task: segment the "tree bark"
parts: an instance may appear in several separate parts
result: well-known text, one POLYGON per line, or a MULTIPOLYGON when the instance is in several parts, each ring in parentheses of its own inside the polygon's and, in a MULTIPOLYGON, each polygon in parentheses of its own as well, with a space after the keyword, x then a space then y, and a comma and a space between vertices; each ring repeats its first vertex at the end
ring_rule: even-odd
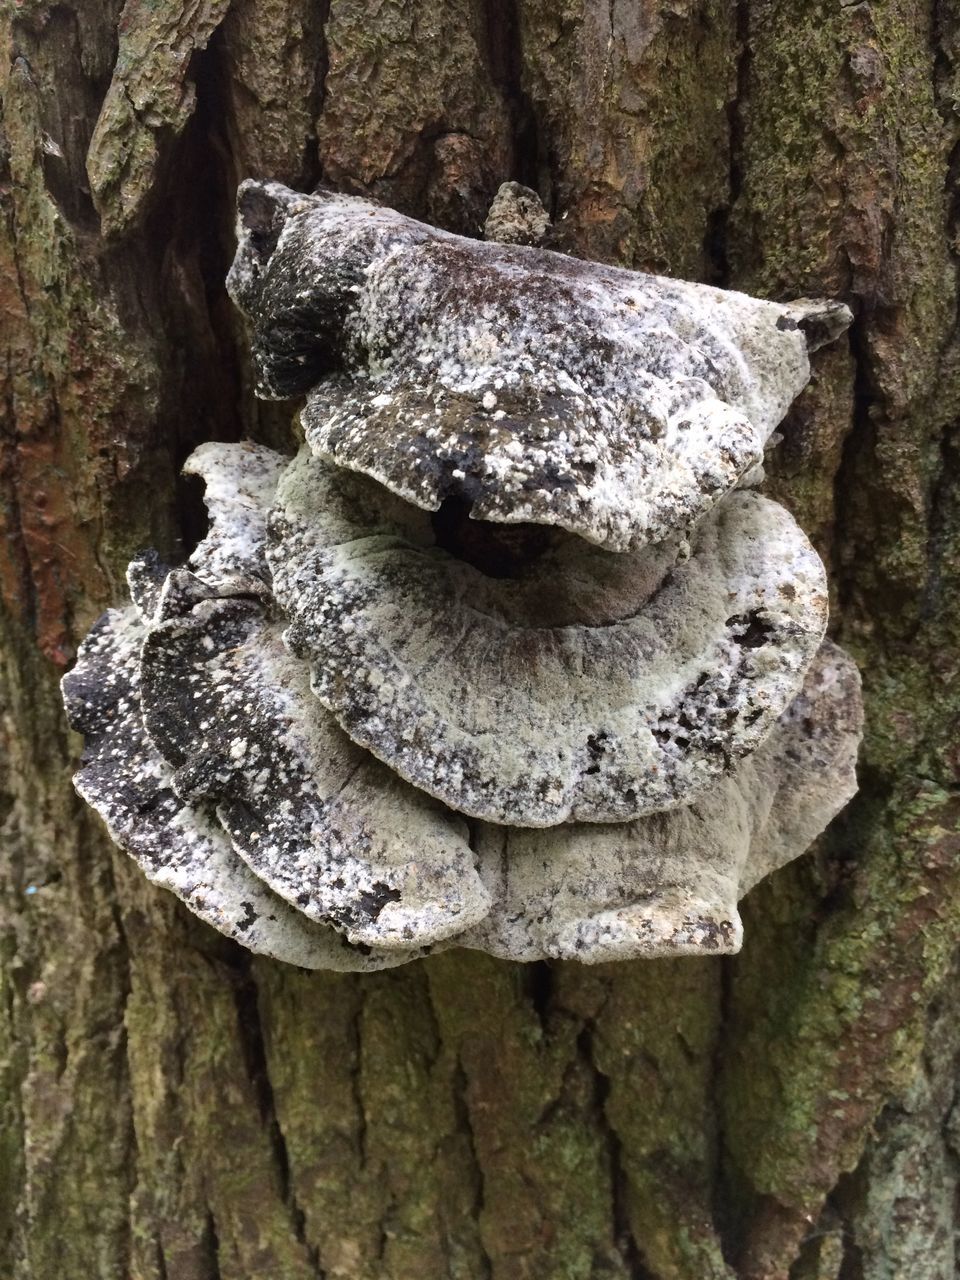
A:
POLYGON ((960 9, 948 0, 737 0, 126 0, 16 0, 3 11, 0 301, 2 307, 0 773, 0 1274, 16 1280, 588 1280, 761 1280, 948 1280, 955 1275, 960 1122, 954 1103, 960 1033, 956 956, 960 927, 960 703, 957 302, 960 9), (745 904, 746 946, 738 958, 517 966, 458 951, 370 977, 307 973, 251 956, 200 924, 118 853, 69 785, 78 743, 65 729, 56 684, 95 615, 120 599, 125 561, 146 544, 182 559, 202 526, 199 493, 176 478, 188 451, 208 438, 292 446, 291 408, 254 400, 241 326, 224 293, 237 181, 247 175, 362 192, 448 228, 475 235, 498 184, 511 177, 537 187, 557 221, 562 248, 581 255, 732 286, 767 297, 840 296, 857 314, 850 340, 817 354, 814 379, 785 423, 767 487, 797 515, 831 569, 834 633, 862 665, 868 716, 859 796, 812 852, 759 886, 745 904))

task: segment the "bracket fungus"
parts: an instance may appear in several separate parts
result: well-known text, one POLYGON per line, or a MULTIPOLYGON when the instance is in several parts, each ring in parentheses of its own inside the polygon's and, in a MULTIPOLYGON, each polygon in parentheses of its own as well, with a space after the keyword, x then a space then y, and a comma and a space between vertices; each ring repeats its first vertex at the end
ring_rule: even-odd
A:
POLYGON ((277 604, 291 623, 287 643, 312 663, 315 693, 349 735, 413 784, 470 816, 508 825, 550 827, 566 821, 617 822, 692 801, 730 762, 758 745, 795 693, 824 635, 827 602, 822 563, 785 509, 751 491, 738 492, 697 526, 687 558, 678 564, 676 544, 614 555, 568 535, 550 551, 526 563, 518 578, 496 579, 430 542, 431 523, 424 513, 377 501, 376 487, 306 454, 297 459, 281 479, 268 556, 277 604))
MULTIPOLYGON (((239 246, 227 287, 250 321, 259 393, 278 398, 306 393, 303 449, 292 459, 252 444, 201 446, 185 469, 203 480, 211 527, 184 567, 167 568, 148 552, 128 569, 132 605, 101 618, 63 684, 69 720, 87 739, 76 787, 152 880, 173 890, 199 916, 250 948, 305 967, 370 970, 459 944, 517 960, 557 957, 593 961, 663 954, 736 951, 742 937, 736 902, 758 879, 802 853, 853 793, 861 720, 858 673, 829 640, 824 566, 788 512, 755 491, 764 445, 809 375, 808 350, 842 333, 850 314, 836 302, 776 303, 569 258, 524 244, 462 239, 357 198, 248 182, 239 189, 239 246)), ((522 242, 543 231, 524 189, 504 189, 488 226, 522 242)))

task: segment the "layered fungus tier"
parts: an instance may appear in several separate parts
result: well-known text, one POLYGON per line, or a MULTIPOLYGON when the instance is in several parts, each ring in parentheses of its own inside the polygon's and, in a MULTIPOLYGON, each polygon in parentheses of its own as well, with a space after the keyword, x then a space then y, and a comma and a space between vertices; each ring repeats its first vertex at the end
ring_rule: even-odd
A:
MULTIPOLYGON (((239 189, 238 251, 227 285, 249 322, 259 394, 279 398, 306 394, 303 449, 292 459, 250 443, 201 446, 185 468, 204 482, 211 527, 185 567, 164 566, 149 552, 129 566, 130 603, 99 621, 63 684, 68 716, 87 742, 75 785, 150 879, 177 894, 198 916, 250 948, 305 967, 371 970, 458 945, 513 959, 573 958, 588 962, 684 952, 733 952, 742 942, 737 902, 760 878, 804 852, 853 793, 862 715, 856 667, 826 636, 828 587, 820 559, 787 510, 757 492, 765 444, 810 375, 808 351, 842 333, 850 314, 835 302, 777 303, 573 259, 528 245, 464 240, 355 197, 248 182, 239 189)), ((535 227, 529 196, 511 222, 508 189, 488 225, 535 227)))

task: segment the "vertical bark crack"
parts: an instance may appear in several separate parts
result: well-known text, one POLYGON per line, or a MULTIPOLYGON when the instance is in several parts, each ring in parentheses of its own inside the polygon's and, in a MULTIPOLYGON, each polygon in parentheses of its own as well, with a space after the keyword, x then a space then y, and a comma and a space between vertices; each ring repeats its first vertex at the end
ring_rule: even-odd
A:
POLYGON ((287 1210, 293 1235, 300 1246, 316 1280, 324 1280, 325 1274, 320 1265, 318 1248, 307 1238, 305 1213, 295 1194, 287 1145, 278 1117, 269 1072, 264 1033, 260 1012, 259 994, 249 953, 243 952, 243 968, 234 993, 238 1019, 239 1035, 243 1051, 246 1071, 264 1128, 267 1134, 278 1181, 281 1199, 287 1210))
POLYGON ((204 1244, 207 1265, 209 1269, 208 1280, 222 1280, 219 1252, 219 1240, 213 1211, 208 1208, 205 1225, 204 1244))
POLYGON ((319 124, 327 96, 327 81, 330 65, 329 42, 327 32, 330 16, 331 0, 319 0, 319 10, 316 18, 319 28, 320 47, 314 84, 313 109, 314 128, 307 160, 307 180, 309 185, 314 186, 322 180, 323 168, 320 150, 319 124))
POLYGON ((487 41, 486 54, 491 78, 503 96, 509 115, 513 155, 513 179, 538 191, 549 210, 553 192, 545 193, 540 187, 546 160, 535 107, 523 84, 523 59, 519 0, 488 0, 481 11, 485 14, 487 41))
POLYGON ((155 1243, 155 1261, 158 1280, 169 1280, 165 1254, 162 1243, 159 1239, 155 1243))
POLYGON ((475 1193, 472 1208, 473 1219, 477 1226, 476 1239, 484 1272, 476 1280, 491 1280, 493 1273, 493 1261, 485 1246, 480 1225, 485 1206, 485 1178, 483 1166, 477 1149, 468 1100, 468 1078, 461 1059, 458 1054, 453 1071, 452 1078, 454 1109, 458 1125, 465 1136, 474 1174, 475 1193))
POLYGON ((624 1168, 622 1144, 619 1136, 609 1119, 606 1108, 611 1086, 610 1078, 597 1065, 593 1046, 594 1020, 590 1019, 577 1038, 577 1052, 588 1066, 594 1081, 592 1108, 595 1124, 606 1146, 611 1190, 611 1221, 614 1244, 631 1280, 658 1280, 646 1268, 631 1228, 627 1201, 628 1187, 628 1176, 624 1168))
POLYGON ((357 982, 357 1001, 352 1022, 352 1060, 350 1068, 350 1082, 357 1120, 357 1152, 361 1171, 366 1171, 368 1158, 367 1143, 367 1122, 362 1083, 362 1043, 363 1021, 365 1001, 363 983, 357 982))
POLYGON ((725 1259, 729 1262, 734 1254, 733 1230, 735 1221, 733 1188, 728 1165, 726 1114, 722 1101, 724 1064, 724 1053, 727 1043, 727 1030, 729 1026, 733 984, 733 962, 731 957, 719 958, 720 1006, 712 1064, 712 1095, 718 1104, 713 1108, 714 1130, 714 1157, 712 1173, 712 1213, 715 1231, 725 1259))
POLYGON ((548 1029, 548 1020, 551 1007, 554 988, 554 973, 551 961, 535 961, 527 966, 526 973, 529 995, 533 1010, 539 1021, 542 1032, 546 1036, 548 1029))
POLYGON ((707 272, 707 282, 718 287, 729 287, 731 282, 731 266, 729 258, 729 223, 735 206, 743 190, 744 176, 745 103, 748 95, 751 63, 749 0, 736 0, 733 10, 734 36, 737 48, 735 93, 727 106, 728 136, 728 190, 726 203, 708 214, 704 250, 707 272))
POLYGON ((858 558, 844 555, 845 548, 856 545, 857 535, 852 523, 857 516, 847 496, 857 491, 857 475, 865 451, 874 449, 876 435, 872 420, 873 394, 870 373, 870 358, 867 342, 865 317, 862 312, 856 314, 849 330, 850 347, 854 362, 853 415, 850 429, 844 439, 840 461, 834 481, 834 524, 830 560, 835 578, 839 616, 850 619, 855 613, 857 577, 855 570, 858 558))

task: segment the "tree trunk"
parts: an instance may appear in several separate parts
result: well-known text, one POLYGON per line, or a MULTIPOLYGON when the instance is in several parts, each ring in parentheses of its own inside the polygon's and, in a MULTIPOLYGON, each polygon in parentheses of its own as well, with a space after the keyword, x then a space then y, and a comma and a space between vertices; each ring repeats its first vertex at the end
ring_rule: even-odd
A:
POLYGON ((737 0, 126 0, 17 0, 4 10, 1 276, 4 396, 0 451, 3 760, 0 764, 0 1274, 13 1280, 582 1280, 947 1279, 955 1275, 960 1123, 953 1099, 960 1046, 960 870, 957 418, 960 394, 957 318, 960 9, 948 0, 737 0), (767 487, 797 515, 831 569, 834 633, 862 665, 868 718, 859 796, 813 852, 760 885, 745 904, 746 947, 737 958, 516 966, 461 950, 369 977, 308 973, 254 957, 200 924, 116 851, 69 784, 78 742, 65 729, 56 684, 97 612, 120 599, 125 561, 146 544, 181 559, 202 527, 200 494, 176 475, 196 443, 241 437, 292 447, 291 409, 254 400, 241 325, 225 295, 236 183, 245 175, 364 192, 433 223, 475 235, 499 182, 513 177, 536 187, 557 220, 563 249, 585 256, 741 288, 764 297, 839 296, 856 311, 852 337, 816 355, 814 379, 785 423, 767 487))

